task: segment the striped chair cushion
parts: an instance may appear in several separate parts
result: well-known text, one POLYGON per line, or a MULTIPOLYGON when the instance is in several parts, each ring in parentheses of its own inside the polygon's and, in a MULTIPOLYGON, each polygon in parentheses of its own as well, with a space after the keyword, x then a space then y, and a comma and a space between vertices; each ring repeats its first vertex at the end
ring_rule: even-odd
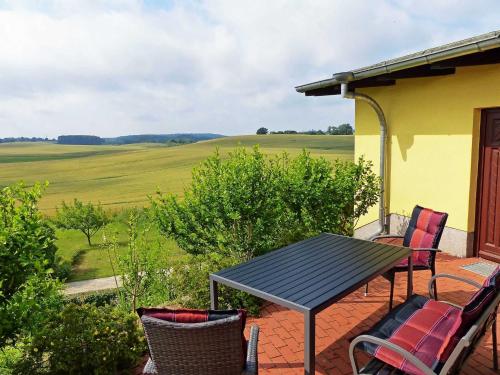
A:
MULTIPOLYGON (((452 327, 460 314, 460 309, 441 302, 435 301, 422 296, 414 295, 406 302, 393 310, 367 334, 387 340, 403 348, 417 357, 426 365, 432 368, 439 362, 438 354, 447 337, 448 332, 452 327)), ((420 371, 405 360, 402 356, 382 347, 372 344, 362 343, 361 349, 371 354, 378 359, 408 374, 421 375, 420 371)))
POLYGON ((479 318, 486 308, 493 300, 497 294, 500 283, 500 266, 497 266, 495 270, 484 282, 482 287, 471 297, 469 301, 464 307, 459 317, 450 330, 438 356, 442 364, 446 361, 461 337, 463 337, 472 326, 479 318))
POLYGON ((464 307, 461 316, 464 327, 461 333, 465 333, 479 317, 484 310, 484 309, 495 297, 498 291, 498 286, 500 278, 500 268, 498 265, 495 270, 484 282, 482 287, 475 293, 464 307))
POLYGON ((152 308, 139 308, 137 311, 140 317, 144 315, 167 321, 179 323, 199 323, 227 318, 236 315, 240 315, 244 328, 246 321, 246 310, 207 310, 185 309, 152 308))
MULTIPOLYGON (((437 249, 439 245, 440 239, 448 217, 446 213, 436 211, 426 208, 417 205, 414 209, 407 229, 403 241, 403 246, 416 249, 421 248, 430 248, 437 249)), ((413 265, 422 266, 429 266, 431 259, 431 252, 425 251, 420 251, 412 253, 413 265)), ((407 260, 403 260, 398 266, 403 267, 407 267, 407 260)))
POLYGON ((142 317, 143 315, 166 321, 177 323, 200 323, 228 318, 235 315, 239 315, 242 323, 242 329, 241 333, 244 358, 246 358, 247 348, 247 341, 244 335, 247 314, 245 310, 241 309, 236 310, 208 310, 186 309, 151 308, 142 308, 137 309, 138 316, 142 317))

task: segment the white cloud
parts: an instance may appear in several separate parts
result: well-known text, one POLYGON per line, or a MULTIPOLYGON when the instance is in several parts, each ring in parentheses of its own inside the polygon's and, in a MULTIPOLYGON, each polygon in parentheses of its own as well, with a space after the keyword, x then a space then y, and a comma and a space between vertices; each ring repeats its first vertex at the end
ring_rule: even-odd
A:
POLYGON ((335 72, 361 66, 423 48, 498 28, 496 17, 500 4, 495 1, 429 1, 410 0, 369 2, 358 0, 346 2, 340 0, 292 1, 244 1, 222 0, 187 2, 108 1, 100 0, 0 1, 0 136, 55 136, 66 133, 87 133, 105 136, 135 133, 200 132, 208 131, 229 134, 251 133, 262 124, 272 129, 300 129, 319 128, 353 119, 352 102, 333 97, 306 98, 296 93, 293 86, 328 77, 335 72))

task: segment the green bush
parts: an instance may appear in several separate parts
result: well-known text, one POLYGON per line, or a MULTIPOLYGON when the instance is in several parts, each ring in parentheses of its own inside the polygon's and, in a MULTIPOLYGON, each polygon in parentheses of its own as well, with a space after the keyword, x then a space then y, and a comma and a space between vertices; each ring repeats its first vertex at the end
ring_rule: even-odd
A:
POLYGON ((93 305, 86 305, 68 304, 58 313, 53 316, 46 325, 33 332, 31 337, 27 341, 23 357, 15 366, 15 373, 30 374, 115 374, 118 370, 130 368, 136 364, 138 359, 145 349, 145 341, 137 325, 137 317, 116 307, 111 306, 97 307, 93 305))
POLYGON ((63 281, 68 279, 73 271, 73 267, 72 262, 67 260, 63 260, 61 257, 57 257, 57 264, 56 264, 53 276, 58 279, 63 281))
POLYGON ((175 240, 182 249, 193 255, 215 253, 227 255, 240 260, 247 260, 294 241, 306 238, 324 231, 347 235, 352 235, 356 221, 379 199, 378 179, 371 170, 371 164, 359 158, 358 163, 346 162, 337 162, 333 164, 323 158, 315 159, 306 151, 294 159, 285 154, 272 158, 264 156, 256 146, 251 153, 243 149, 237 149, 225 160, 217 153, 209 158, 198 168, 193 171, 192 183, 185 192, 183 201, 173 194, 159 196, 153 203, 153 209, 162 232, 175 240))
POLYGON ((36 184, 28 189, 22 184, 19 184, 3 188, 0 192, 0 306, 8 300, 29 277, 34 274, 52 272, 56 264, 56 255, 55 234, 53 229, 41 214, 38 208, 38 204, 42 191, 41 184, 36 184))
POLYGON ((28 335, 46 324, 47 320, 54 312, 60 311, 64 303, 64 298, 61 292, 62 284, 48 276, 44 275, 34 275, 29 278, 0 309, 0 347, 8 340, 16 341, 18 336, 23 335, 28 335))
POLYGON ((150 239, 150 224, 143 221, 145 217, 143 213, 136 211, 129 211, 128 228, 128 241, 126 251, 122 252, 117 252, 118 244, 115 238, 107 244, 108 253, 114 275, 121 277, 122 285, 118 291, 120 305, 134 312, 141 305, 155 305, 162 304, 171 299, 171 293, 168 270, 159 269, 160 260, 158 247, 156 247, 161 245, 150 239))
POLYGON ((108 291, 94 292, 82 295, 73 296, 66 299, 65 303, 71 303, 80 305, 87 304, 92 304, 98 307, 109 305, 117 305, 119 300, 119 291, 115 290, 106 290, 108 291))
POLYGON ((234 256, 244 260, 263 253, 284 244, 283 232, 292 222, 292 217, 281 197, 281 178, 278 166, 279 160, 268 160, 256 147, 252 153, 240 148, 230 154, 229 159, 223 161, 218 152, 213 156, 208 158, 200 167, 193 170, 191 186, 185 192, 183 201, 171 194, 162 196, 152 203, 162 232, 174 238, 180 247, 191 254, 207 254, 213 252, 234 256))
POLYGON ((361 216, 367 213, 369 208, 377 203, 379 196, 379 188, 378 179, 372 171, 372 164, 360 158, 357 163, 346 161, 338 161, 331 163, 323 158, 313 158, 305 151, 293 159, 289 159, 285 154, 282 160, 283 176, 281 196, 286 206, 294 215, 295 221, 294 240, 300 240, 317 234, 321 232, 328 232, 350 236, 353 234, 356 223, 361 216))
POLYGON ((45 312, 60 304, 62 299, 59 292, 60 284, 51 277, 57 265, 55 239, 55 232, 48 222, 41 214, 38 208, 38 204, 42 191, 42 185, 36 184, 30 188, 26 188, 21 182, 19 184, 3 188, 0 192, 0 345, 4 345, 9 340, 16 340, 17 336, 31 330, 41 324, 45 318, 45 312))
MULTIPOLYGON (((210 254, 190 256, 187 262, 177 265, 170 270, 169 281, 173 294, 173 304, 189 308, 206 309, 210 307, 210 298, 209 277, 210 273, 216 272, 221 269, 236 265, 238 263, 238 259, 225 256, 215 253, 210 254)), ((258 298, 237 290, 220 285, 219 302, 220 309, 246 308, 251 315, 258 315, 261 302, 258 298)))
POLYGON ((21 343, 16 345, 6 345, 0 348, 0 375, 16 375, 15 369, 18 363, 22 359, 23 353, 23 347, 21 343))

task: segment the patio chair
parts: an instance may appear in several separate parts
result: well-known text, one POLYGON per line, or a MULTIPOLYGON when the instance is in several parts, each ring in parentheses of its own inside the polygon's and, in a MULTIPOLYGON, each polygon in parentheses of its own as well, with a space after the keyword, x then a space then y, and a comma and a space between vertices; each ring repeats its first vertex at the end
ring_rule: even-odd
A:
POLYGON ((374 375, 391 374, 432 375, 457 374, 484 334, 491 325, 493 344, 493 368, 498 371, 496 322, 498 305, 500 301, 499 287, 500 283, 500 266, 482 285, 470 280, 453 275, 441 274, 433 276, 429 284, 430 298, 415 295, 389 313, 371 329, 351 342, 349 353, 354 375, 374 375), (439 278, 448 278, 461 281, 479 288, 463 308, 450 302, 437 301, 434 294, 434 282, 439 278), (370 354, 371 358, 363 368, 359 369, 355 354, 357 349, 370 354))
MULTIPOLYGON (((372 238, 372 241, 408 247, 412 248, 413 271, 430 270, 432 275, 435 276, 435 261, 436 255, 441 237, 448 217, 448 213, 439 212, 426 208, 417 205, 413 210, 409 224, 404 236, 396 235, 383 235, 372 238)), ((406 259, 383 275, 390 283, 390 300, 389 309, 393 308, 394 286, 396 273, 408 271, 408 261, 406 259)), ((368 283, 366 286, 365 295, 368 294, 368 283)), ((435 285, 435 292, 437 297, 437 289, 435 285)))
POLYGON ((251 326, 249 342, 245 340, 243 333, 245 322, 245 316, 239 313, 235 314, 225 311, 180 310, 168 310, 164 313, 165 309, 138 309, 143 325, 150 352, 150 357, 144 369, 142 374, 179 375, 204 374, 208 375, 233 374, 242 374, 247 375, 258 374, 258 361, 257 348, 259 329, 256 325, 251 326), (173 318, 174 321, 164 320, 165 315, 169 315, 168 319, 173 318), (200 315, 203 321, 194 323, 200 315))

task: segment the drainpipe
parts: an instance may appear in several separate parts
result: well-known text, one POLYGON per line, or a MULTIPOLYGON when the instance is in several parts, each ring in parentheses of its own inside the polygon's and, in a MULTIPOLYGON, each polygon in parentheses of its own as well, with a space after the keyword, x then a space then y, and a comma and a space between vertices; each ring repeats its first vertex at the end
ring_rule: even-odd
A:
POLYGON ((372 236, 376 236, 382 234, 387 233, 387 226, 385 218, 385 201, 384 197, 385 193, 385 162, 387 130, 387 123, 382 109, 378 103, 371 97, 365 94, 349 91, 348 84, 349 78, 353 75, 350 72, 345 74, 345 81, 341 85, 341 95, 343 98, 356 99, 366 102, 373 108, 377 115, 380 126, 380 165, 379 167, 380 183, 379 219, 379 230, 372 236))

